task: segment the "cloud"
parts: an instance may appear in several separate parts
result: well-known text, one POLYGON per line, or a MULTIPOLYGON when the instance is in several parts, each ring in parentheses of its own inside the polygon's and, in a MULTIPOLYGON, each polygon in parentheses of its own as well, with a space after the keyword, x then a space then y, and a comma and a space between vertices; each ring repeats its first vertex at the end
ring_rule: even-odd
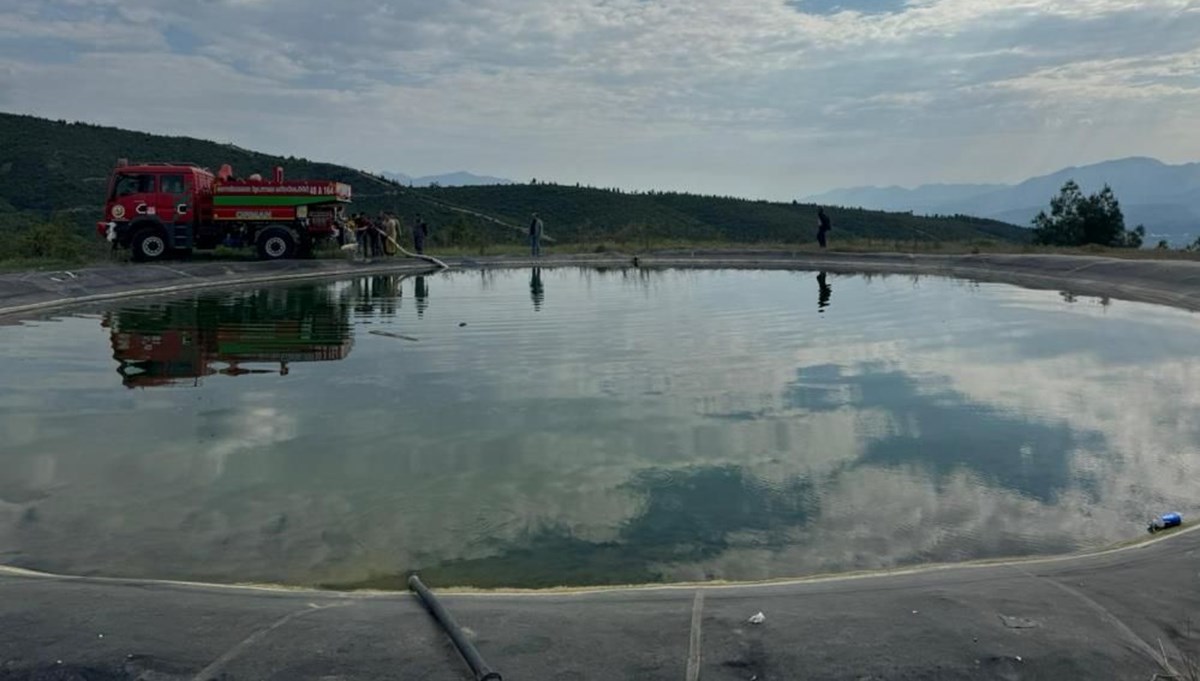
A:
POLYGON ((1182 98, 1193 100, 1200 98, 1200 48, 1170 54, 1147 57, 1131 57, 1086 61, 1045 68, 1014 78, 996 83, 997 87, 1032 94, 1042 101, 1063 100, 1073 102, 1102 100, 1111 103, 1144 102, 1148 101, 1166 103, 1182 98))
POLYGON ((788 4, 792 5, 799 11, 810 14, 835 14, 843 12, 853 12, 863 14, 892 13, 901 11, 908 5, 908 0, 788 0, 788 4))
POLYGON ((232 0, 180 3, 52 0, 0 13, 0 36, 29 48, 0 48, 0 89, 8 93, 7 106, 23 111, 163 131, 213 135, 270 151, 325 157, 363 167, 434 171, 460 166, 500 175, 785 197, 839 183, 996 180, 1132 152, 1181 160, 1200 153, 1200 136, 1178 134, 1183 121, 1163 111, 1193 103, 1195 83, 1189 81, 1200 14, 1191 1, 1071 0, 760 0, 732 3, 715 0, 498 0, 423 2, 232 0), (152 70, 160 81, 184 83, 193 96, 162 97, 143 90, 126 74, 152 70), (85 101, 71 95, 76 82, 90 83, 96 94, 85 101), (1087 142, 1063 128, 1089 120, 1087 142), (328 135, 332 125, 357 131, 353 136, 328 135), (1161 127, 1134 124, 1143 115, 1161 127))

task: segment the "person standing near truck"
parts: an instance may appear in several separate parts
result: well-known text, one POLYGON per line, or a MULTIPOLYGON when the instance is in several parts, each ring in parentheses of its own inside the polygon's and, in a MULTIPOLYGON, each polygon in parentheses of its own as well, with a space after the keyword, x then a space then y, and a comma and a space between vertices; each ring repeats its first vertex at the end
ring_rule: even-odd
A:
POLYGON ((359 217, 359 222, 358 226, 363 253, 364 258, 369 259, 378 256, 378 232, 375 223, 369 215, 362 213, 359 217))
POLYGON ((365 216, 361 213, 356 213, 351 219, 351 227, 353 231, 361 254, 364 259, 369 257, 369 239, 366 230, 366 221, 365 216))
POLYGON ((369 233, 372 252, 372 257, 381 257, 385 255, 384 244, 384 232, 383 217, 382 212, 377 214, 375 218, 370 218, 370 229, 369 233))
POLYGON ((818 212, 818 225, 817 240, 820 248, 824 250, 827 246, 827 234, 832 228, 830 219, 823 209, 819 207, 818 212))
POLYGON ((337 230, 337 237, 338 245, 343 247, 350 243, 351 233, 350 221, 341 208, 339 207, 335 212, 334 218, 335 226, 337 230))
POLYGON ((384 248, 385 252, 388 256, 392 256, 396 255, 399 235, 398 230, 398 220, 391 212, 383 213, 384 217, 383 223, 384 227, 384 248))

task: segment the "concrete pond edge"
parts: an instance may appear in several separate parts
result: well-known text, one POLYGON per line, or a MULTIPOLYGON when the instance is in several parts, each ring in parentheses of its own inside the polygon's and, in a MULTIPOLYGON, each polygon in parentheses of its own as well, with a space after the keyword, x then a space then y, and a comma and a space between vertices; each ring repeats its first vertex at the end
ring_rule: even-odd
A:
MULTIPOLYGON (((1067 563, 1082 563, 1127 552, 1137 551, 1185 537, 1200 530, 1200 523, 1192 523, 1179 528, 1106 546, 1073 553, 1038 556, 982 559, 952 563, 933 563, 891 568, 747 581, 681 582, 554 587, 532 589, 510 588, 482 589, 471 587, 440 587, 432 591, 463 597, 512 597, 579 596, 619 593, 646 593, 701 590, 713 591, 758 589, 855 581, 991 568, 1040 566, 1067 563)), ((347 598, 384 598, 408 593, 407 591, 371 589, 353 590, 323 589, 315 587, 265 583, 229 583, 186 580, 65 574, 34 570, 0 563, 0 576, 4 576, 51 581, 68 581, 81 583, 138 586, 157 585, 231 592, 254 592, 347 598)))
MULTIPOLYGON (((928 275, 1008 284, 1037 289, 1056 289, 1079 295, 1151 303, 1200 312, 1200 262, 1036 254, 938 255, 883 253, 793 253, 778 251, 693 251, 661 251, 644 255, 553 255, 542 258, 495 256, 445 258, 453 270, 500 269, 539 267, 638 267, 648 269, 771 269, 828 272, 838 274, 928 275)), ((435 266, 403 259, 375 262, 335 260, 302 261, 174 263, 170 265, 119 265, 85 268, 75 271, 37 271, 0 274, 0 321, 117 300, 181 294, 191 291, 277 285, 295 282, 393 274, 420 275, 441 271, 435 266), (147 269, 158 275, 145 278, 147 269)))

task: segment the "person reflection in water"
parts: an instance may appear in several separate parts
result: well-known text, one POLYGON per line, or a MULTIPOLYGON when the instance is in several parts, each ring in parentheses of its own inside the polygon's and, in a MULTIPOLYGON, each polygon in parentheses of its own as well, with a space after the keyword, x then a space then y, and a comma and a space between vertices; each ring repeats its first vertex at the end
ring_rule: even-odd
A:
POLYGON ((541 268, 534 267, 532 270, 530 282, 530 291, 533 304, 535 311, 540 311, 544 298, 544 287, 541 276, 541 268))
POLYGON ((818 308, 820 313, 824 312, 825 308, 829 307, 832 293, 832 288, 827 282, 827 272, 821 271, 817 276, 817 281, 819 288, 818 308))
POLYGON ((415 278, 414 297, 415 297, 418 316, 421 317, 428 306, 428 289, 425 276, 418 276, 415 278))

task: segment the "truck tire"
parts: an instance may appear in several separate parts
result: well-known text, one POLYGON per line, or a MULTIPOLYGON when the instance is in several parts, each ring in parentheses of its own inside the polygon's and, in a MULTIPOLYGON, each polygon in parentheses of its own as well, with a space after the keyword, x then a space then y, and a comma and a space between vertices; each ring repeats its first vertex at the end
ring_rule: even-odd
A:
POLYGON ((294 257, 297 247, 297 242, 294 234, 284 227, 272 226, 261 231, 256 240, 256 244, 258 256, 261 260, 273 260, 288 259, 294 257))
POLYGON ((135 232, 130 242, 131 256, 134 261, 143 262, 150 262, 163 259, 169 251, 165 235, 162 230, 152 227, 144 227, 135 232))

